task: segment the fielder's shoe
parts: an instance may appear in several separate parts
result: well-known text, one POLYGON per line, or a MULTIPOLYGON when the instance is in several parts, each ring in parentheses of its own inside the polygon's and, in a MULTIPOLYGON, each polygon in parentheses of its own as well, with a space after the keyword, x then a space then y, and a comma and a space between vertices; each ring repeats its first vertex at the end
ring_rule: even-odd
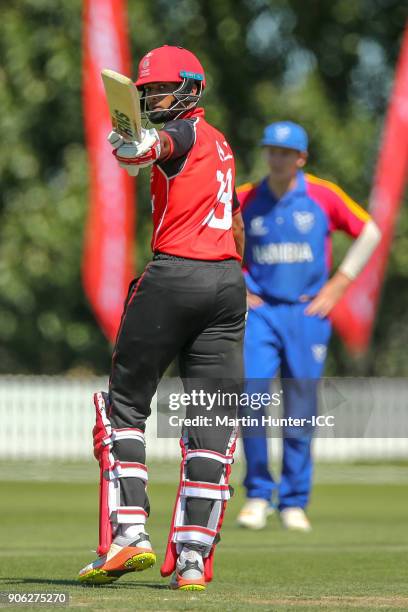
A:
POLYGON ((206 584, 204 574, 204 567, 202 555, 198 552, 184 547, 177 561, 176 568, 169 585, 171 589, 176 589, 186 591, 202 591, 206 589, 206 584))
POLYGON ((310 522, 303 509, 299 507, 288 507, 280 511, 280 515, 283 527, 288 530, 308 532, 312 529, 310 522))
POLYGON ((260 498, 249 498, 241 510, 237 518, 237 522, 239 526, 255 530, 263 529, 266 525, 267 521, 267 517, 273 513, 274 509, 267 500, 260 498))
POLYGON ((81 583, 97 585, 108 584, 116 580, 126 573, 134 571, 142 571, 154 565, 156 560, 156 556, 151 547, 149 536, 141 532, 136 540, 130 542, 121 537, 116 538, 106 555, 99 557, 80 571, 78 578, 81 583))

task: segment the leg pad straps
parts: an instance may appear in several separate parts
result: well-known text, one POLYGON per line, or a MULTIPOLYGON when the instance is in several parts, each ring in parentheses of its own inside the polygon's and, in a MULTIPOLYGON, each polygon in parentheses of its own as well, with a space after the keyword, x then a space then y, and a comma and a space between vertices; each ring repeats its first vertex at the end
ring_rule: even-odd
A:
POLYGON ((120 523, 145 523, 148 513, 140 506, 121 506, 120 483, 121 478, 139 478, 146 484, 148 478, 146 465, 138 462, 121 461, 115 458, 112 452, 113 444, 117 441, 129 439, 145 445, 144 432, 137 428, 124 428, 116 429, 112 427, 109 417, 109 402, 107 393, 94 393, 94 401, 96 412, 96 424, 93 432, 94 436, 94 449, 100 465, 99 525, 99 543, 97 551, 99 555, 106 554, 111 544, 113 536, 120 523))
POLYGON ((165 558, 161 568, 161 574, 166 577, 174 571, 177 558, 181 551, 183 544, 192 543, 202 545, 206 550, 204 557, 205 576, 208 583, 212 578, 212 568, 215 545, 219 540, 219 533, 225 512, 226 502, 231 498, 233 491, 228 483, 236 444, 236 433, 234 430, 227 446, 226 454, 206 449, 188 449, 186 440, 181 439, 180 443, 182 450, 182 461, 180 471, 180 482, 174 509, 165 558), (187 462, 194 458, 211 459, 219 462, 224 466, 219 483, 211 483, 203 481, 193 481, 187 478, 187 462), (207 526, 185 524, 185 511, 186 499, 190 497, 214 500, 207 526))

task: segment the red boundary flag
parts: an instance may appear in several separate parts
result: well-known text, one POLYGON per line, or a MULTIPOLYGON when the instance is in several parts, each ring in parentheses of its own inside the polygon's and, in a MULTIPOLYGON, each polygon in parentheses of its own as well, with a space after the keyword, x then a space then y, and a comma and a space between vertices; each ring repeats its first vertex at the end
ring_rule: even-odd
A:
POLYGON ((89 163, 90 185, 89 209, 85 237, 82 268, 84 290, 103 332, 110 341, 114 341, 118 328, 128 285, 133 274, 133 260, 135 203, 133 181, 114 161, 109 144, 106 139, 111 129, 110 115, 104 93, 101 72, 102 68, 109 68, 126 75, 130 75, 131 65, 127 31, 127 13, 125 0, 84 0, 83 23, 83 101, 85 134, 89 163))
POLYGON ((336 329, 350 351, 355 354, 362 354, 367 350, 371 336, 377 307, 393 236, 395 224, 402 200, 408 172, 408 23, 404 35, 393 88, 388 108, 370 201, 370 211, 382 234, 381 241, 364 271, 350 287, 343 298, 333 311, 331 318, 336 329))

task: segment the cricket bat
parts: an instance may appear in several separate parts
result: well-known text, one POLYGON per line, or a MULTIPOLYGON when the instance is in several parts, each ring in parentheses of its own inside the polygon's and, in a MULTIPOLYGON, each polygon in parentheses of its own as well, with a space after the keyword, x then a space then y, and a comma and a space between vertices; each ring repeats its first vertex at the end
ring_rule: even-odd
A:
POLYGON ((127 141, 140 140, 141 134, 141 117, 139 95, 136 87, 131 79, 119 73, 109 69, 103 69, 101 73, 112 122, 113 129, 127 141))

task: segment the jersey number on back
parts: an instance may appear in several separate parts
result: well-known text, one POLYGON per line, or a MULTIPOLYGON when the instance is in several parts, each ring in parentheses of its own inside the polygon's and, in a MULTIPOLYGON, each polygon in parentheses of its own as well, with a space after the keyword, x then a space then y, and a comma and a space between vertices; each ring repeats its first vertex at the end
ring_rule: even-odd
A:
POLYGON ((225 175, 221 170, 217 170, 217 180, 220 184, 217 196, 218 205, 212 209, 205 219, 203 225, 207 225, 212 228, 226 230, 230 229, 232 225, 232 200, 233 196, 232 183, 232 172, 230 168, 225 175), (219 204, 224 205, 224 212, 223 217, 216 217, 215 214, 219 204))

